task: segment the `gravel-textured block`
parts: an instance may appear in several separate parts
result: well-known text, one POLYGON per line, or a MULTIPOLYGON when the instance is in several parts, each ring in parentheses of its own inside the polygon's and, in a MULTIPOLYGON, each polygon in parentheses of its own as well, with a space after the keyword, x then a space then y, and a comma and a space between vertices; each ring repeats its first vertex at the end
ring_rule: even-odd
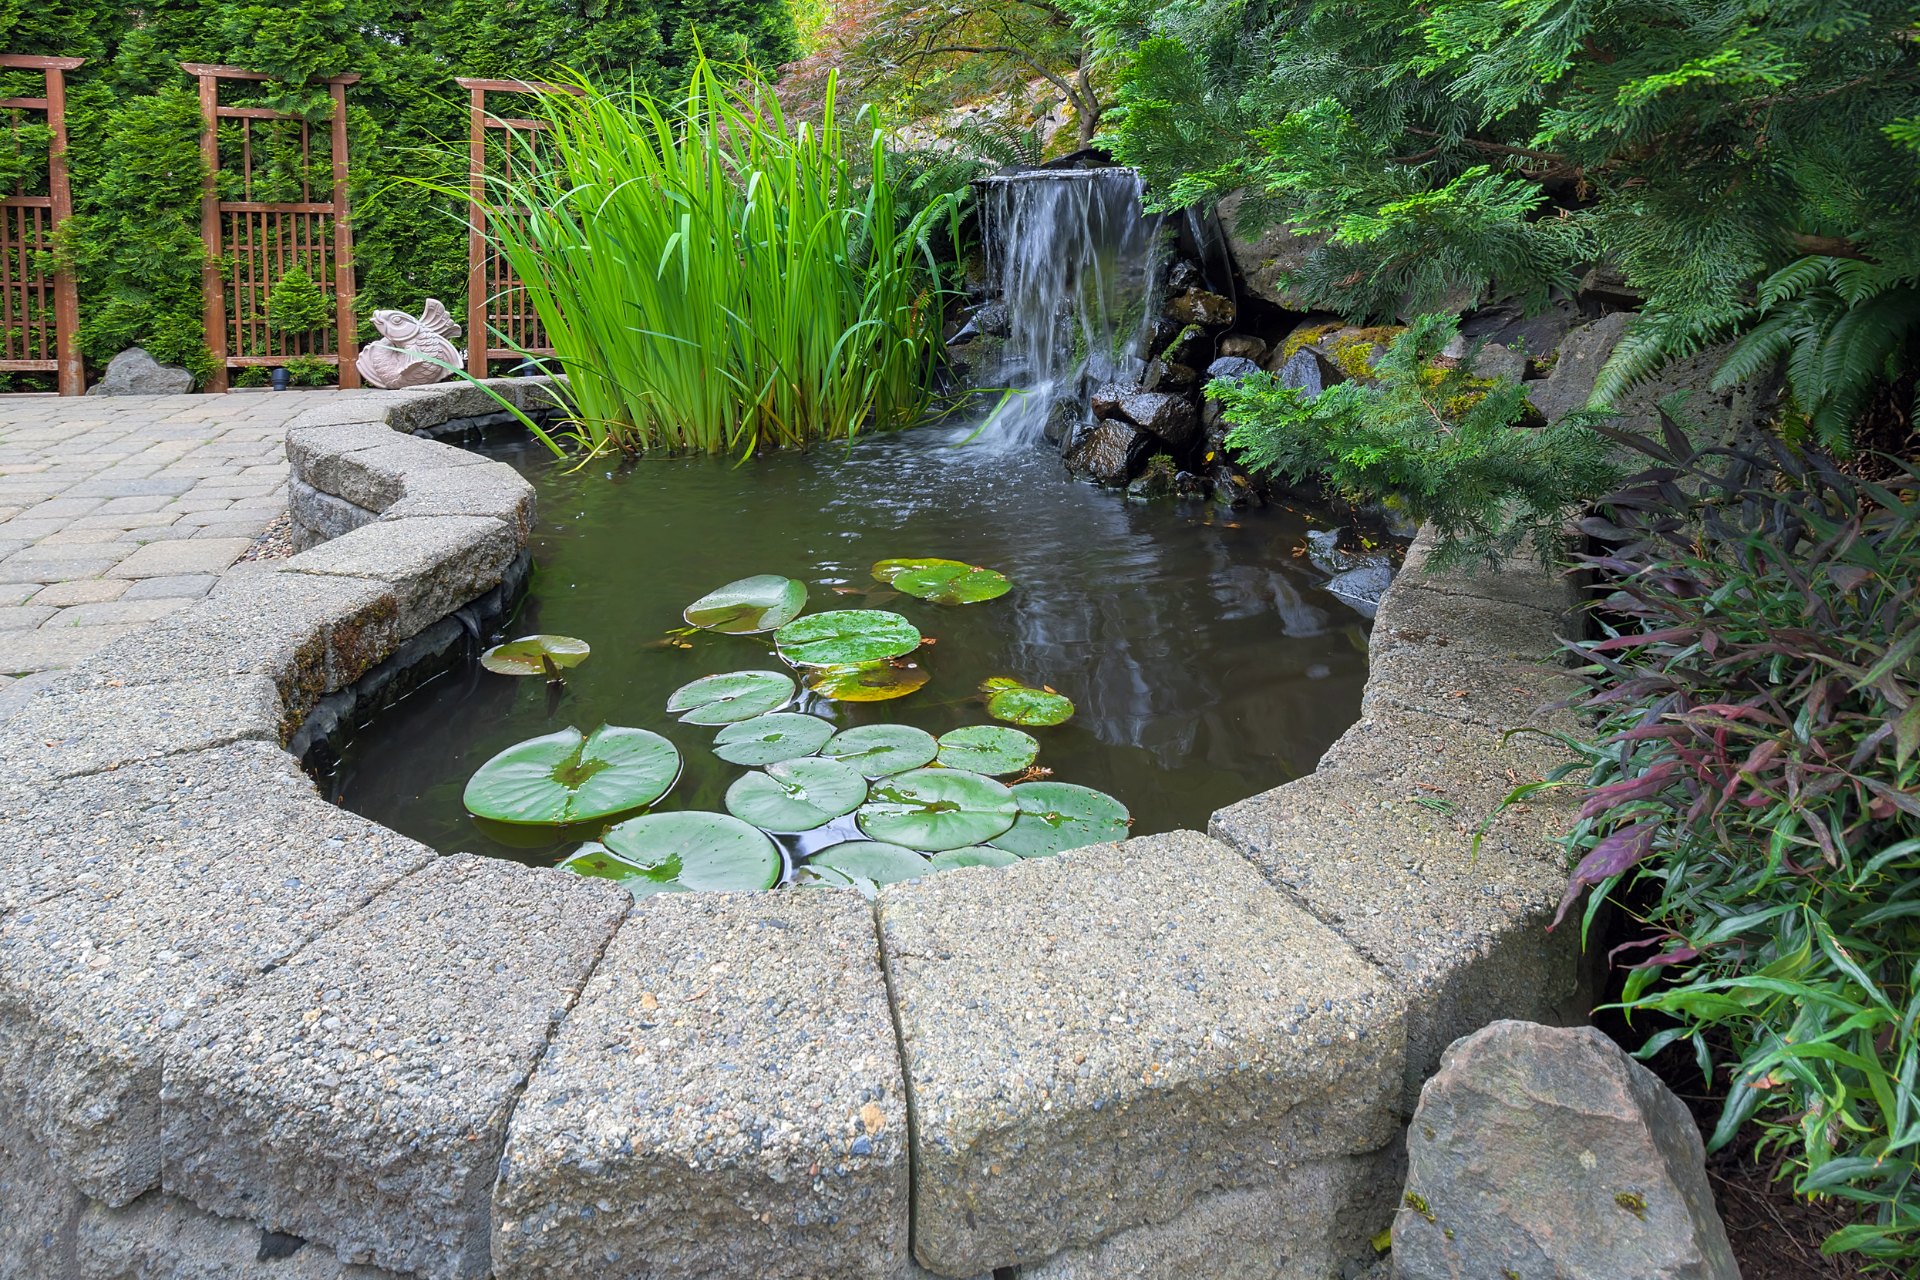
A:
POLYGON ((635 907, 530 1085, 515 1117, 495 1196, 494 1267, 498 1280, 743 1275, 800 1280, 822 1276, 894 1277, 905 1264, 908 1245, 908 1128, 898 1055, 869 905, 851 890, 655 896, 635 907))
POLYGON ((127 588, 121 599, 134 600, 179 598, 192 599, 206 596, 219 581, 217 575, 199 574, 149 578, 130 583, 119 583, 127 588))
POLYGON ((36 546, 30 546, 0 562, 0 583, 9 584, 39 583, 58 583, 72 580, 96 577, 112 568, 129 549, 119 544, 88 544, 83 546, 53 547, 47 551, 86 552, 82 558, 51 558, 44 554, 38 555, 30 554, 41 550, 36 546))
POLYGON ((336 538, 377 519, 378 514, 316 489, 298 479, 289 481, 287 500, 288 512, 293 523, 300 528, 309 545, 331 538, 336 538))
POLYGON ((398 604, 390 585, 373 579, 261 572, 226 578, 209 596, 118 643, 103 649, 68 677, 71 687, 91 687, 116 681, 127 687, 187 679, 256 674, 272 679, 290 716, 302 716, 324 693, 350 683, 393 651, 407 634, 397 626, 398 604))
POLYGON ((31 700, 0 727, 0 756, 19 777, 45 780, 98 772, 141 760, 202 750, 244 740, 278 743, 290 728, 275 685, 264 676, 241 676, 122 688, 103 687, 62 693, 45 693, 31 700))
POLYGON ((292 461, 294 449, 290 439, 290 457, 294 474, 313 487, 364 508, 383 512, 406 494, 408 483, 431 471, 452 467, 488 466, 488 460, 455 446, 390 432, 388 441, 374 446, 343 451, 326 447, 312 447, 302 440, 303 461, 292 461))
POLYGON ((1296 907, 1233 850, 1193 832, 1174 832, 998 868, 964 869, 882 889, 879 910, 916 1123, 915 1249, 921 1264, 947 1275, 1040 1260, 1063 1247, 1089 1245, 1128 1227, 1168 1221, 1205 1191, 1269 1184, 1290 1163, 1377 1150, 1398 1134, 1389 1108, 1400 1096, 1404 1055, 1403 1002, 1388 979, 1331 930, 1296 907))
POLYGON ((37 591, 32 598, 33 605, 60 608, 111 601, 120 598, 132 584, 119 579, 90 579, 49 585, 37 591))
POLYGON ((1195 1200, 1179 1218, 1165 1224, 1136 1227, 1091 1247, 1065 1250, 1042 1263, 1018 1268, 1019 1280, 1326 1280, 1329 1276, 1355 1275, 1346 1264, 1369 1259, 1376 1253, 1367 1238, 1391 1221, 1401 1182, 1399 1153, 1384 1152, 1366 1156, 1334 1157, 1292 1165, 1278 1172, 1269 1185, 1214 1194, 1195 1200))
POLYGON ((68 1272, 75 1280, 404 1280, 394 1272, 341 1262, 331 1249, 268 1233, 253 1223, 211 1215, 182 1199, 162 1192, 152 1192, 119 1210, 93 1202, 79 1216, 72 1237, 72 1257, 68 1272))
POLYGON ((104 650, 138 629, 129 625, 41 628, 0 631, 0 674, 19 675, 73 667, 104 650))
POLYGON ((64 870, 68 890, 0 916, 0 1079, 19 1083, 22 1117, 80 1187, 109 1204, 125 1203, 156 1184, 160 1170, 160 1076, 175 1030, 295 952, 432 854, 411 840, 326 804, 284 751, 248 742, 65 781, 55 790, 15 781, 0 789, 6 864, 41 859, 40 883, 64 870))
POLYGON ((158 542, 142 546, 116 565, 108 576, 120 578, 142 578, 176 576, 184 574, 220 574, 248 549, 249 543, 246 538, 206 539, 158 542))
POLYGON ((1570 709, 1546 709, 1579 693, 1579 682, 1554 668, 1522 660, 1472 657, 1449 646, 1435 646, 1428 642, 1408 642, 1385 636, 1370 650, 1370 679, 1363 695, 1361 717, 1393 715, 1396 710, 1417 712, 1503 732, 1520 728, 1578 732, 1580 722, 1570 709))
POLYGON ((450 516, 489 517, 505 523, 523 543, 532 532, 536 514, 534 487, 509 466, 497 463, 483 467, 449 468, 429 472, 417 479, 409 478, 406 495, 387 509, 380 518, 391 520, 420 516, 450 516))
POLYGON ((530 1072, 632 901, 610 882, 458 854, 432 862, 193 1027, 167 1065, 165 1187, 219 1214, 247 1216, 271 1229, 332 1245, 343 1258, 439 1278, 485 1276, 489 1270, 490 1196, 512 1109, 530 1072))
POLYGON ((1508 812, 1491 824, 1476 855, 1472 834, 1481 817, 1470 808, 1456 814, 1429 807, 1422 799, 1452 802, 1404 782, 1322 772, 1217 811, 1209 832, 1242 852, 1268 877, 1388 972, 1407 997, 1405 1090, 1397 1104, 1408 1114, 1446 1044, 1497 1017, 1520 1017, 1553 1023, 1583 1016, 1577 928, 1545 932, 1565 879, 1564 864, 1546 858, 1546 838, 1564 824, 1565 813, 1544 805, 1508 812))
POLYGON ((0 1275, 12 1280, 63 1280, 72 1273, 65 1246, 85 1201, 21 1121, 20 1083, 0 1072, 0 1275))
POLYGON ((32 630, 39 627, 59 611, 53 607, 36 605, 0 607, 0 631, 32 630))
POLYGON ((1402 573, 1381 602, 1376 616, 1375 633, 1392 638, 1426 642, 1484 658, 1508 658, 1543 662, 1551 660, 1560 652, 1559 636, 1574 634, 1571 621, 1562 613, 1436 590, 1402 573))
POLYGON ((435 516, 376 522, 309 549, 285 561, 280 573, 371 579, 389 584, 398 604, 397 626, 401 635, 411 635, 492 588, 520 552, 522 540, 509 526, 488 517, 435 516))

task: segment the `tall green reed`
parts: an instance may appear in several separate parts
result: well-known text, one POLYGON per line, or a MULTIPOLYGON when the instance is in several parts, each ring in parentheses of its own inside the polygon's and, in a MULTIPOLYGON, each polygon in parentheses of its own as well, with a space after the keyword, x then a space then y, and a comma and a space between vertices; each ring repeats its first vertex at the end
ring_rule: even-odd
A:
POLYGON ((490 205, 523 212, 488 219, 493 241, 525 285, 571 388, 574 433, 590 449, 666 449, 747 456, 760 447, 797 446, 910 423, 928 406, 943 310, 928 234, 936 219, 958 217, 951 197, 906 220, 899 216, 878 130, 864 117, 842 130, 831 85, 819 123, 788 121, 764 80, 702 59, 681 98, 669 104, 641 93, 608 93, 576 80, 577 95, 548 93, 541 104, 551 127, 537 141, 523 134, 508 176, 491 183, 490 205), (870 152, 870 164, 855 164, 855 146, 870 152))

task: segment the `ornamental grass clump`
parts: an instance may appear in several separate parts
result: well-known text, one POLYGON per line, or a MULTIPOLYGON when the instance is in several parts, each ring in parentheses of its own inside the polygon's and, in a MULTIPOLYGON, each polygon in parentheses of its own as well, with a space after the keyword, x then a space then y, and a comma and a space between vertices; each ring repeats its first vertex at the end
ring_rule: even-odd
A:
POLYGON ((802 445, 910 423, 927 407, 943 312, 927 232, 955 210, 951 199, 938 200, 911 219, 898 217, 879 132, 866 123, 843 130, 830 91, 819 124, 788 121, 764 81, 702 60, 679 101, 599 92, 578 81, 579 95, 547 94, 542 104, 552 129, 518 149, 514 175, 494 185, 490 201, 519 213, 490 219, 489 230, 527 289, 570 387, 576 431, 590 448, 665 449, 746 456, 758 448, 802 445))
POLYGON ((1773 444, 1770 456, 1692 447, 1669 421, 1665 444, 1603 428, 1659 464, 1603 498, 1579 529, 1607 549, 1580 557, 1612 592, 1594 606, 1606 637, 1572 644, 1592 693, 1577 704, 1598 718, 1590 737, 1567 740, 1580 762, 1515 793, 1515 799, 1585 768, 1589 791, 1568 840, 1577 861, 1560 913, 1590 884, 1589 925, 1602 897, 1634 884, 1645 934, 1615 951, 1635 958, 1621 1002, 1630 1015, 1664 1015, 1640 1057, 1689 1040, 1705 1075, 1726 1084, 1727 1098, 1709 1148, 1724 1146, 1750 1121, 1763 1127, 1762 1150, 1780 1155, 1798 1193, 1842 1197, 1862 1206, 1862 1221, 1833 1234, 1824 1247, 1888 1260, 1920 1258, 1920 681, 1920 472, 1902 461, 1885 485, 1849 479, 1827 456, 1773 444), (1717 1074, 1709 1046, 1732 1045, 1717 1074))

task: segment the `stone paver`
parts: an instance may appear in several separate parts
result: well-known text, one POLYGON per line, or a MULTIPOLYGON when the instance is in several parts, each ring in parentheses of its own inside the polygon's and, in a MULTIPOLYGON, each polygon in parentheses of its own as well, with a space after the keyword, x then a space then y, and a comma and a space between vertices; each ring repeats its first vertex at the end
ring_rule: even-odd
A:
POLYGON ((388 393, 327 391, 61 399, 0 397, 0 678, 70 666, 126 632, 199 599, 286 507, 285 423, 298 413, 336 401, 388 393))

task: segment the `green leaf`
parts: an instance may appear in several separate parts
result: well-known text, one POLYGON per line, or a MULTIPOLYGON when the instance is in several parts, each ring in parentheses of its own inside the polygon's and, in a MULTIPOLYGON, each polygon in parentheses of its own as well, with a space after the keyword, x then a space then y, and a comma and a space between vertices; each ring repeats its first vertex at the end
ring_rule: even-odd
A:
POLYGON ((930 865, 934 871, 945 871, 971 866, 983 866, 1002 867, 1014 864, 1021 860, 1015 855, 989 846, 967 846, 962 848, 944 851, 931 856, 930 865))
POLYGON ((955 605, 982 602, 997 598, 1009 592, 1013 584, 996 571, 968 565, 939 564, 915 568, 901 573, 892 580, 892 585, 904 593, 936 604, 955 605))
POLYGON ((469 811, 482 818, 514 824, 563 824, 603 817, 652 804, 665 794, 679 776, 681 760, 677 749, 666 738, 646 730, 602 725, 586 737, 573 727, 518 743, 488 760, 471 776, 462 798, 469 811))
POLYGON ((1019 772, 1032 764, 1039 752, 1039 742, 1020 730, 994 726, 970 726, 951 731, 938 739, 938 763, 949 768, 967 770, 986 775, 1003 775, 1019 772))
POLYGON ((921 645, 921 635, 902 615, 878 610, 839 610, 807 616, 786 624, 774 634, 781 657, 795 666, 838 666, 874 662, 905 655, 921 645))
POLYGON ((873 577, 882 582, 892 584, 903 574, 929 569, 946 568, 957 570, 966 570, 973 567, 961 562, 952 560, 929 558, 895 558, 880 561, 873 565, 871 571, 873 577))
POLYGON ((1012 826, 1019 807, 1010 789, 989 778, 965 771, 935 768, 918 770, 875 782, 867 803, 859 809, 859 828, 871 838, 928 851, 939 851, 988 842, 1012 826))
POLYGON ((803 682, 810 691, 832 700, 852 702, 871 702, 903 697, 916 691, 927 682, 930 673, 916 663, 901 658, 882 661, 813 667, 803 670, 803 682))
POLYGON ((748 634, 775 630, 796 618, 806 606, 807 592, 803 582, 776 575, 757 575, 727 584, 687 606, 682 616, 691 626, 731 634, 748 634))
POLYGON ((770 763, 765 772, 748 773, 735 781, 727 790, 725 804, 730 813, 763 829, 784 832, 808 831, 855 810, 866 796, 867 782, 857 769, 840 761, 817 758, 807 758, 770 763))
POLYGON ((748 766, 759 766, 816 753, 834 734, 834 725, 819 717, 788 712, 776 712, 727 725, 714 738, 714 753, 727 762, 748 766))
POLYGON ((662 878, 655 871, 638 866, 618 857, 602 843, 590 841, 584 844, 558 866, 562 869, 595 878, 603 878, 618 882, 637 898, 646 897, 659 893, 684 891, 684 887, 670 876, 662 878))
POLYGON ((993 718, 1016 724, 1032 726, 1049 726, 1063 723, 1074 714, 1074 706, 1068 698, 1048 690, 1034 688, 1008 678, 990 678, 982 683, 981 690, 988 695, 987 711, 993 718))
POLYGON ((1075 784, 1042 781, 1018 784, 1011 789, 1021 812, 1010 830, 990 841, 995 846, 1023 857, 1051 856, 1067 850, 1127 838, 1130 816, 1125 806, 1107 794, 1075 784))
POLYGON ((873 881, 863 876, 851 875, 833 867, 805 863, 796 869, 792 882, 796 887, 843 887, 855 889, 870 902, 877 899, 877 887, 873 881))
POLYGON ((734 892, 770 889, 778 881, 783 865, 778 848, 767 834, 736 818, 721 814, 687 810, 645 815, 619 824, 608 830, 603 842, 611 852, 637 867, 642 878, 675 889, 734 892))
POLYGON ((520 676, 545 674, 546 670, 543 655, 557 668, 569 668, 577 666, 589 656, 590 648, 586 642, 571 637, 543 634, 525 637, 487 649, 480 656, 480 662, 485 669, 499 674, 520 676))
POLYGON ((681 687, 670 696, 666 708, 669 713, 680 713, 682 723, 718 725, 742 721, 778 710, 792 701, 797 691, 793 681, 785 675, 763 671, 744 671, 705 677, 681 687))
POLYGON ((835 845, 812 855, 808 865, 834 869, 848 876, 865 878, 877 884, 888 884, 927 875, 933 869, 925 855, 899 845, 873 841, 851 841, 835 845))
POLYGON ((843 760, 871 779, 925 767, 936 758, 938 746, 933 736, 918 728, 896 724, 876 724, 848 729, 835 736, 820 752, 823 757, 843 760))
POLYGON ((1898 768, 1904 769, 1908 760, 1920 747, 1920 699, 1916 699, 1895 722, 1894 733, 1896 748, 1896 763, 1898 768))

